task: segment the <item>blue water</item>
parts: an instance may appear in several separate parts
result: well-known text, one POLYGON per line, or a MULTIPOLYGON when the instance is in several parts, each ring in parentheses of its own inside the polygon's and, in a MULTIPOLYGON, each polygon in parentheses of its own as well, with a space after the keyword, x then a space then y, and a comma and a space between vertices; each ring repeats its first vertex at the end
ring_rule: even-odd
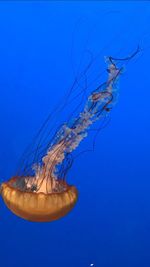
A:
MULTIPOLYGON (((26 147, 30 142, 47 115, 63 97, 75 78, 76 74, 84 69, 88 61, 88 51, 97 56, 94 68, 89 76, 87 75, 87 87, 93 77, 99 74, 99 82, 103 82, 106 78, 104 72, 106 68, 103 56, 125 57, 134 52, 139 44, 142 50, 138 55, 125 66, 125 70, 119 81, 119 98, 111 114, 111 121, 98 135, 94 152, 86 153, 77 159, 68 174, 68 182, 75 185, 79 191, 79 199, 75 207, 70 214, 60 220, 49 223, 34 223, 26 221, 12 214, 0 199, 0 266, 7 267, 50 267, 87 267, 93 264, 97 267, 150 267, 150 165, 149 161, 150 141, 150 125, 149 121, 150 113, 150 77, 149 72, 150 50, 150 34, 149 30, 150 8, 149 2, 118 2, 96 2, 92 1, 76 2, 14 2, 0 2, 0 121, 1 125, 0 136, 0 181, 5 181, 15 174, 19 158, 26 147)), ((92 147, 92 136, 89 135, 85 141, 78 150, 92 147)), ((73 106, 68 107, 71 114, 73 106)), ((53 120, 59 123, 59 118, 53 120)))

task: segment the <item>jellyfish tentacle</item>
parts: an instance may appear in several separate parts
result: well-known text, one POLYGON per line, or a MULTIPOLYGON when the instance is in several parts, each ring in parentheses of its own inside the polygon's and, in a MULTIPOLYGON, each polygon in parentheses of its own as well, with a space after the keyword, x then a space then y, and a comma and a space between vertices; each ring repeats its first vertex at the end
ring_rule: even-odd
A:
POLYGON ((42 158, 42 166, 38 166, 35 171, 39 181, 38 186, 38 191, 45 190, 48 192, 50 188, 55 191, 58 177, 57 173, 58 167, 72 151, 76 149, 82 140, 87 136, 88 130, 92 124, 102 117, 107 116, 113 105, 115 91, 118 79, 121 73, 122 69, 117 67, 114 60, 111 57, 107 58, 108 68, 108 77, 106 82, 105 82, 90 94, 85 104, 83 111, 71 122, 64 123, 59 129, 56 133, 55 137, 48 150, 46 155, 42 158))

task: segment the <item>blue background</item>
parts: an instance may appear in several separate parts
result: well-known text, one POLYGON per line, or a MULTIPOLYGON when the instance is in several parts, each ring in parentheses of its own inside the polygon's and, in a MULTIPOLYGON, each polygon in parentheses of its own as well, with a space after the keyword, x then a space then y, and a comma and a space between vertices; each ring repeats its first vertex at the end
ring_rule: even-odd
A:
MULTIPOLYGON (((97 137, 95 152, 85 154, 76 161, 68 175, 68 181, 77 186, 79 193, 79 200, 73 211, 67 216, 57 221, 50 223, 32 223, 21 219, 12 214, 5 206, 1 198, 0 203, 0 265, 4 267, 33 267, 61 266, 70 267, 86 267, 93 263, 98 267, 150 267, 150 164, 149 160, 150 142, 150 125, 149 121, 150 109, 150 76, 149 72, 150 52, 150 37, 149 33, 150 9, 150 2, 106 2, 85 2, 21 2, 0 2, 0 144, 0 172, 1 182, 7 180, 14 174, 19 158, 47 115, 58 102, 72 83, 80 61, 83 57, 84 50, 89 49, 94 55, 100 54, 96 63, 101 65, 91 74, 96 75, 99 68, 101 74, 105 69, 104 56, 125 57, 135 50, 139 42, 143 51, 126 66, 126 70, 120 79, 118 104, 113 108, 111 123, 97 137)), ((91 147, 91 140, 90 135, 83 146, 91 147)), ((101 82, 105 81, 101 75, 101 82)))

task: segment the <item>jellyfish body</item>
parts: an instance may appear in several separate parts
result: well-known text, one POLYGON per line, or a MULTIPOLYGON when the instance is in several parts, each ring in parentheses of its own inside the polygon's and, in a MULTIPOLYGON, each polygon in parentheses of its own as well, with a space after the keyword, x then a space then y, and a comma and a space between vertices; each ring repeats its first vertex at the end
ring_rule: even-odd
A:
POLYGON ((41 192, 37 193, 22 191, 19 189, 14 187, 13 185, 20 177, 15 177, 11 179, 6 183, 3 183, 1 187, 1 194, 4 201, 6 205, 12 212, 20 217, 30 221, 43 222, 51 221, 56 220, 66 215, 74 206, 77 200, 77 196, 78 194, 77 189, 73 186, 65 185, 66 189, 65 191, 58 193, 46 194, 41 192))
POLYGON ((71 152, 77 148, 82 140, 87 136, 88 130, 93 123, 107 115, 112 108, 116 98, 117 92, 117 85, 118 79, 122 71, 122 68, 118 68, 115 59, 113 61, 111 57, 107 59, 108 69, 108 76, 106 82, 105 82, 94 90, 89 96, 82 112, 70 122, 64 123, 56 133, 46 153, 42 159, 42 164, 37 164, 33 166, 35 172, 34 176, 28 176, 16 177, 1 185, 1 195, 8 208, 17 215, 25 219, 32 221, 50 221, 58 219, 66 215, 74 206, 78 197, 77 187, 68 185, 67 182, 58 177, 58 168, 71 152))

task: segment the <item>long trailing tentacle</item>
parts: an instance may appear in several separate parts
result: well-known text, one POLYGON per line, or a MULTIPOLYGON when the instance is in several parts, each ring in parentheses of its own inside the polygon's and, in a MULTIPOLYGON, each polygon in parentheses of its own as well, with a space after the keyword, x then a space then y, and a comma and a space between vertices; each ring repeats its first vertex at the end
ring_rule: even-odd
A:
MULTIPOLYGON (((71 153, 77 148, 82 140, 88 135, 88 131, 90 130, 92 125, 98 120, 102 121, 108 116, 116 101, 118 93, 118 79, 122 73, 123 67, 121 63, 123 61, 128 61, 134 57, 140 50, 139 45, 135 52, 129 56, 125 58, 114 58, 110 56, 106 58, 106 62, 108 65, 107 70, 108 76, 105 82, 95 88, 95 90, 90 93, 81 112, 74 118, 69 117, 67 121, 60 126, 49 143, 47 153, 41 159, 40 163, 33 166, 35 174, 32 178, 28 177, 26 179, 26 187, 30 190, 34 190, 37 192, 44 192, 48 193, 55 192, 59 191, 61 184, 57 181, 60 179, 64 181, 68 170, 72 167, 73 159, 71 153)), ((61 191, 65 188, 61 187, 61 191)), ((87 88, 87 81, 86 86, 87 88)))
POLYGON ((87 135, 88 130, 93 123, 107 115, 107 113, 111 110, 113 103, 115 91, 117 85, 117 81, 122 70, 122 68, 118 69, 114 62, 113 65, 111 61, 108 57, 107 61, 108 65, 108 77, 107 81, 103 85, 103 86, 91 93, 88 98, 84 108, 82 112, 74 120, 70 121, 66 124, 66 123, 61 126, 48 150, 46 155, 43 158, 43 166, 38 166, 37 170, 36 175, 43 177, 42 182, 45 177, 53 177, 58 178, 57 171, 58 166, 64 161, 67 155, 77 148, 80 143, 87 135))

